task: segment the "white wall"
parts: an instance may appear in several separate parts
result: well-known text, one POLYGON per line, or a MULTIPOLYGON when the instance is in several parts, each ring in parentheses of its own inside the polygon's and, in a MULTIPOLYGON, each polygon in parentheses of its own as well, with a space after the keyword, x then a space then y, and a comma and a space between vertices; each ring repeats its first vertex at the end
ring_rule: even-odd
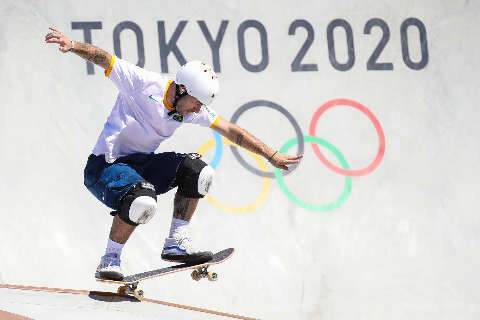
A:
MULTIPOLYGON (((231 246, 238 250, 234 258, 217 268, 221 277, 219 283, 192 282, 186 273, 145 282, 144 289, 150 297, 272 319, 479 319, 480 220, 477 208, 480 172, 478 90, 478 39, 480 4, 474 1, 287 1, 199 2, 119 1, 100 4, 94 1, 3 1, 0 7, 0 215, 3 227, 0 233, 0 282, 85 289, 116 289, 96 283, 92 275, 105 246, 111 219, 107 211, 83 186, 83 167, 115 99, 116 90, 96 66, 94 75, 87 74, 86 63, 72 54, 63 54, 42 42, 49 26, 54 25, 79 41, 84 41, 83 30, 72 30, 72 22, 101 22, 103 28, 91 31, 93 44, 114 52, 114 28, 124 21, 132 21, 142 30, 146 69, 161 72, 158 21, 163 21, 169 39, 181 20, 188 21, 176 44, 186 59, 200 59, 213 64, 212 52, 197 22, 203 20, 214 37, 223 19, 228 22, 219 51, 221 94, 212 106, 227 120, 243 105, 253 100, 269 100, 284 107, 292 115, 306 136, 314 112, 324 103, 341 98, 352 99, 367 107, 379 122, 385 137, 385 152, 377 167, 361 177, 352 177, 352 188, 345 202, 327 212, 308 211, 285 195, 274 179, 262 179, 241 166, 225 144, 211 196, 233 207, 247 206, 260 197, 258 204, 242 213, 233 213, 204 199, 192 224, 192 233, 200 246, 216 251, 231 246), (247 20, 258 20, 266 31, 263 60, 268 51, 268 62, 263 70, 248 71, 241 62, 238 31, 247 20), (343 19, 352 28, 354 63, 347 71, 338 71, 329 60, 328 27, 335 19, 343 19), (407 65, 402 55, 401 24, 414 17, 425 27, 428 58, 418 71, 407 65), (304 27, 289 36, 289 28, 296 19, 306 20, 313 27, 313 41, 301 63, 317 65, 318 71, 292 72, 291 65, 308 35, 304 27), (375 26, 370 35, 363 32, 368 20, 379 17, 389 29, 389 39, 377 62, 393 64, 393 70, 367 70, 367 62, 385 33, 375 26)), ((374 159, 380 144, 374 126, 361 111, 343 106, 328 110, 319 120, 315 135, 336 147, 354 170, 367 167, 374 159)), ((307 203, 320 204, 334 203, 344 187, 345 177, 330 170, 316 156, 307 142, 301 166, 285 179, 289 189, 307 203)), ((154 221, 138 229, 123 252, 124 268, 129 274, 164 264, 159 257, 171 217, 173 192, 159 198, 159 212, 154 221)), ((238 123, 277 149, 296 135, 294 129, 281 113, 261 106, 242 115, 238 123)), ((187 125, 158 150, 195 151, 213 139, 212 131, 187 125)), ((259 32, 249 27, 244 33, 245 59, 252 65, 260 65, 262 58, 259 32)), ((120 36, 122 58, 135 62, 139 61, 133 32, 126 30, 120 36)), ((345 31, 340 26, 333 31, 337 62, 344 65, 348 59, 345 31)), ((409 55, 414 64, 422 60, 418 27, 407 28, 409 55)), ((180 64, 172 53, 166 62, 172 75, 180 64)), ((322 149, 333 164, 340 164, 326 149, 322 149)), ((204 155, 209 162, 214 158, 213 150, 204 155)), ((248 162, 256 166, 255 160, 243 153, 248 162)))

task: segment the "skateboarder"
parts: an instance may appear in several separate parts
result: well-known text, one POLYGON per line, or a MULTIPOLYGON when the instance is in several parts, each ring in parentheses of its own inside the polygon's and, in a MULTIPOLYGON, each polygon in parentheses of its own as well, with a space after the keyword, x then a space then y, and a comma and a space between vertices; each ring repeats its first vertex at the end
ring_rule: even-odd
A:
POLYGON ((173 81, 160 74, 142 69, 90 44, 74 41, 55 28, 50 28, 44 42, 59 44, 59 50, 64 53, 71 52, 105 69, 105 76, 111 80, 119 91, 115 104, 89 157, 84 172, 84 184, 95 197, 111 209, 114 216, 105 253, 101 258, 97 271, 101 277, 116 280, 123 278, 120 262, 122 249, 137 225, 148 223, 156 212, 157 196, 177 187, 173 207, 173 216, 169 235, 166 239, 161 256, 163 260, 187 263, 204 263, 212 258, 211 251, 198 251, 194 249, 188 230, 189 223, 200 199, 206 195, 213 180, 214 170, 195 153, 183 154, 172 152, 153 153, 161 142, 173 135, 174 131, 184 123, 191 123, 211 128, 238 145, 264 157, 275 167, 287 170, 288 166, 299 162, 302 156, 291 156, 280 154, 240 127, 220 117, 209 106, 219 92, 219 80, 211 67, 199 61, 191 61, 180 67, 173 81))

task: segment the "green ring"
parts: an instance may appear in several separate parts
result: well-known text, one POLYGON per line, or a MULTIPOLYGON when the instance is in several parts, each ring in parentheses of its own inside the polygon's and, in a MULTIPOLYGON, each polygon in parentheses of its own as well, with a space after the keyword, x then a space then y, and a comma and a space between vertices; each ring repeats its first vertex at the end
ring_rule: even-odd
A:
MULTIPOLYGON (((345 176, 345 186, 340 196, 333 202, 325 204, 310 204, 300 199, 289 190, 285 183, 284 177, 281 173, 280 169, 275 168, 274 173, 278 184, 280 188, 285 194, 290 201, 307 210, 319 212, 325 212, 337 209, 345 202, 351 193, 352 185, 352 180, 350 176, 345 176)), ((334 154, 339 161, 342 168, 346 169, 350 168, 346 160, 337 148, 328 142, 315 136, 310 136, 304 135, 304 141, 314 143, 323 146, 334 154)), ((297 138, 293 138, 286 142, 279 150, 280 153, 286 153, 290 148, 298 143, 297 138)))

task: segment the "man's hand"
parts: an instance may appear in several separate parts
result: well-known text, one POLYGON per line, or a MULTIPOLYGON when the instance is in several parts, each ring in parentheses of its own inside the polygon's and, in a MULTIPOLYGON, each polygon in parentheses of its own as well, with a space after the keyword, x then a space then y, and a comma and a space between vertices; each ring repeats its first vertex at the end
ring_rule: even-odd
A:
POLYGON ((45 42, 48 43, 54 43, 59 44, 59 50, 64 53, 71 51, 73 47, 74 43, 70 38, 63 33, 56 29, 52 27, 48 27, 51 31, 45 37, 45 42))
POLYGON ((103 68, 104 69, 108 69, 112 60, 112 55, 109 53, 91 44, 72 41, 70 38, 58 30, 50 26, 51 33, 50 31, 45 37, 45 43, 54 43, 59 44, 59 50, 64 53, 68 52, 72 52, 86 60, 91 62, 103 68))
POLYGON ((269 160, 270 163, 274 166, 281 169, 288 170, 288 165, 291 165, 299 163, 303 157, 303 155, 297 156, 291 156, 275 152, 275 153, 269 160))

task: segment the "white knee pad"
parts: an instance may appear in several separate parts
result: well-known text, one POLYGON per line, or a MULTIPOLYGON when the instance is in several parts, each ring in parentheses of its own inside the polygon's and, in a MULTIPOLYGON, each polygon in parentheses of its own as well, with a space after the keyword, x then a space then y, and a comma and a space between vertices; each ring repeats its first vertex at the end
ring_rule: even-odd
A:
POLYGON ((131 204, 129 210, 129 218, 133 223, 138 224, 144 224, 150 221, 156 213, 157 203, 152 197, 148 196, 142 196, 135 198, 131 204))
POLYGON ((203 168, 199 174, 198 181, 198 193, 204 196, 207 194, 211 185, 212 184, 215 173, 214 169, 210 166, 208 165, 203 168))
POLYGON ((155 215, 157 206, 156 199, 156 192, 154 186, 147 182, 144 181, 133 186, 131 190, 122 198, 120 207, 117 213, 122 220, 128 224, 135 226, 146 223, 155 215))

